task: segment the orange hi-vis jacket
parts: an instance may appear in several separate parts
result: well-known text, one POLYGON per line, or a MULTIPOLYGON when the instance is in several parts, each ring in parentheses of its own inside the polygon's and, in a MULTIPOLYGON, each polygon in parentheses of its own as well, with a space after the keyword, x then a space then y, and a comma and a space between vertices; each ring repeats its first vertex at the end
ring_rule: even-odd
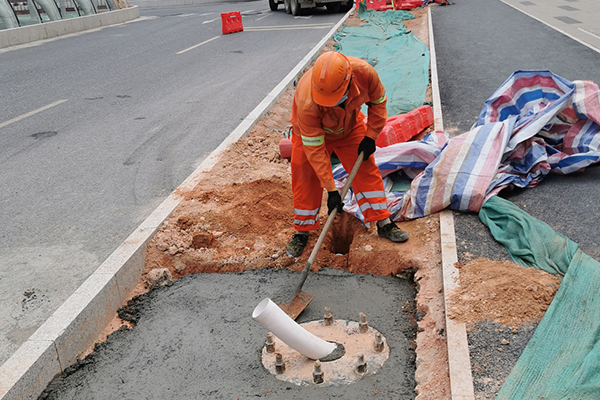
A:
MULTIPOLYGON (((324 187, 329 191, 336 189, 331 167, 330 156, 334 151, 346 170, 350 172, 358 157, 358 146, 366 135, 376 140, 386 121, 387 116, 385 90, 376 72, 368 63, 353 57, 348 57, 352 68, 352 77, 344 106, 323 107, 313 102, 311 94, 311 69, 299 81, 292 108, 291 121, 293 126, 291 167, 294 210, 294 226, 297 231, 307 231, 316 230, 319 226, 319 215, 324 187), (366 125, 360 108, 365 102, 368 106, 368 120, 366 125)), ((361 165, 352 183, 352 187, 359 207, 366 222, 380 221, 390 216, 385 192, 381 176, 373 157, 369 157, 361 165)))
POLYGON ((368 104, 368 115, 366 135, 376 141, 386 122, 387 117, 385 89, 373 67, 363 60, 351 56, 347 56, 352 68, 352 78, 345 107, 323 107, 313 102, 311 94, 311 81, 312 69, 306 72, 298 83, 293 103, 290 121, 293 127, 293 134, 301 136, 304 147, 304 151, 308 160, 318 177, 323 187, 329 191, 336 189, 331 168, 330 158, 326 151, 325 142, 342 139, 352 132, 356 124, 361 123, 364 116, 360 111, 363 104, 368 104))

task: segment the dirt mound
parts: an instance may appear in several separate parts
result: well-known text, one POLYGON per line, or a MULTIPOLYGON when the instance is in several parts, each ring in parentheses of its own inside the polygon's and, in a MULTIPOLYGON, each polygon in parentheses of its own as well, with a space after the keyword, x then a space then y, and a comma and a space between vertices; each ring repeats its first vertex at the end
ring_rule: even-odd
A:
POLYGON ((449 311, 450 317, 470 324, 474 322, 488 320, 515 327, 519 325, 540 321, 553 299, 561 282, 554 276, 544 271, 523 267, 508 261, 496 261, 480 258, 463 265, 456 265, 460 270, 460 285, 454 293, 450 295, 452 305, 449 311))

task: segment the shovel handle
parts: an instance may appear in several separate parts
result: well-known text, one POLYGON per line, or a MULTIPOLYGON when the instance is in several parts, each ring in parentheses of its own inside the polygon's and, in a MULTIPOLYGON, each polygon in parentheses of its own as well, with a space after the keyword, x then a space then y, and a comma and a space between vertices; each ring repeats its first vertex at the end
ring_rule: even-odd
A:
MULTIPOLYGON (((316 257, 335 218, 337 214, 337 208, 335 208, 330 214, 308 259, 307 263, 302 271, 299 285, 294 292, 294 297, 300 292, 310 269, 316 257)), ((361 165, 364 157, 364 152, 361 151, 353 168, 350 173, 341 193, 342 202, 345 197, 357 172, 361 165)))

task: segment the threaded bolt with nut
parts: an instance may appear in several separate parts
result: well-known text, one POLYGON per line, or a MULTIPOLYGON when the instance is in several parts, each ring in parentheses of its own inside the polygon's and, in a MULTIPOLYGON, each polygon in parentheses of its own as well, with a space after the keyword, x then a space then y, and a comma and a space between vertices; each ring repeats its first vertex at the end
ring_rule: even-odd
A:
POLYGON ((356 372, 360 374, 364 374, 366 372, 367 368, 367 364, 365 360, 364 356, 361 352, 359 355, 358 353, 357 359, 356 372))
POLYGON ((314 366, 313 377, 314 383, 319 384, 324 382, 323 375, 323 373, 321 369, 321 364, 319 360, 316 360, 314 366))
POLYGON ((367 332, 369 327, 367 321, 366 316, 364 313, 360 312, 359 315, 359 332, 361 333, 365 333, 367 332))
POLYGON ((283 362, 283 358, 281 354, 277 352, 276 356, 275 365, 276 373, 279 374, 283 374, 285 371, 285 363, 283 362))
POLYGON ((384 344, 383 342, 381 333, 378 332, 375 334, 374 349, 377 352, 382 352, 384 349, 384 344))
POLYGON ((324 311, 324 315, 323 322, 325 326, 331 326, 333 323, 333 318, 329 307, 325 307, 324 311))
POLYGON ((273 334, 270 332, 268 332, 266 337, 266 344, 265 342, 266 352, 269 353, 274 353, 275 351, 275 344, 273 340, 273 334))

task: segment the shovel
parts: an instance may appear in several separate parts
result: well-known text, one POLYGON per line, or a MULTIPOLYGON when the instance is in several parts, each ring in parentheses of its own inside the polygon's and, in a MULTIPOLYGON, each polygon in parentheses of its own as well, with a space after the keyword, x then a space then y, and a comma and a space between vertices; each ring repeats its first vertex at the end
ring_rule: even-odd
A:
MULTIPOLYGON (((313 263, 337 214, 337 207, 329 215, 329 216, 303 270, 302 269, 300 280, 294 291, 287 298, 284 296, 275 296, 275 301, 284 312, 294 319, 306 308, 314 296, 302 291, 302 287, 305 281, 313 263), (283 299, 278 301, 279 297, 283 299)), ((364 152, 361 152, 342 190, 341 195, 342 202, 345 197, 354 178, 364 158, 364 152)))

